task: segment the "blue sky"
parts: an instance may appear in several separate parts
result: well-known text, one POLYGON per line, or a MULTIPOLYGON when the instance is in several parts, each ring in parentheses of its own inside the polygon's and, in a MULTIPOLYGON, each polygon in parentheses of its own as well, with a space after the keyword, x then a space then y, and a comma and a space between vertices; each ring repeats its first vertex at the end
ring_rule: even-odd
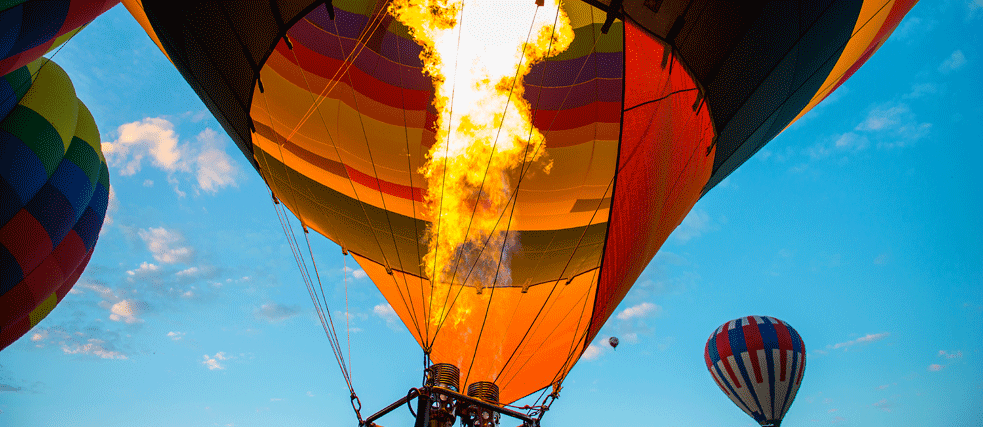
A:
MULTIPOLYGON (((718 390, 703 363, 703 346, 711 331, 728 319, 753 314, 775 316, 795 326, 809 349, 805 379, 784 426, 982 425, 983 419, 983 188, 978 162, 983 156, 981 86, 983 2, 959 0, 918 3, 880 51, 836 93, 768 145, 699 202, 640 278, 598 337, 619 336, 622 343, 616 352, 595 342, 568 378, 562 395, 545 418, 545 425, 749 426, 754 423, 718 390)), ((95 21, 54 55, 95 117, 111 162, 113 201, 94 256, 72 293, 37 327, 0 354, 0 425, 91 426, 355 426, 347 391, 283 235, 267 189, 192 90, 126 12, 119 5, 95 21)), ((347 293, 350 340, 339 330, 365 414, 373 412, 420 383, 420 349, 358 266, 325 238, 311 236, 333 314, 343 324, 347 293)), ((412 426, 408 412, 401 410, 385 426, 412 426)))

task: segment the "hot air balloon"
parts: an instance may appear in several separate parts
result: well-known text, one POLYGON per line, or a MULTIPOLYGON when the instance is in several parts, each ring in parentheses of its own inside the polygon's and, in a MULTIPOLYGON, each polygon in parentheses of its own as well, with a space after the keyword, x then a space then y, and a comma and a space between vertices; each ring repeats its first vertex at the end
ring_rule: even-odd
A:
POLYGON ((884 42, 910 8, 912 1, 760 2, 662 1, 544 1, 492 2, 347 0, 204 3, 175 9, 169 1, 123 1, 213 113, 276 196, 305 225, 339 244, 367 273, 436 367, 429 377, 444 390, 480 392, 498 407, 552 386, 554 393, 667 237, 700 198, 794 120, 839 86, 884 42))
POLYGON ((0 349, 7 347, 43 319, 70 290, 91 257, 106 212, 109 194, 108 168, 101 151, 101 142, 96 124, 85 105, 78 99, 66 73, 54 62, 41 58, 0 78, 0 192, 0 327, 0 349))
POLYGON ((764 316, 748 316, 729 321, 718 328, 710 337, 705 348, 705 361, 712 376, 719 387, 733 402, 762 426, 778 427, 793 401, 801 383, 805 367, 805 348, 803 340, 791 326, 776 318, 764 316))
POLYGON ((2 2, 0 13, 0 75, 4 75, 35 60, 72 37, 85 25, 110 8, 119 3, 119 0, 77 0, 69 1, 21 0, 2 2))
POLYGON ((616 337, 610 337, 608 342, 611 347, 615 349, 619 344, 619 339, 616 337))

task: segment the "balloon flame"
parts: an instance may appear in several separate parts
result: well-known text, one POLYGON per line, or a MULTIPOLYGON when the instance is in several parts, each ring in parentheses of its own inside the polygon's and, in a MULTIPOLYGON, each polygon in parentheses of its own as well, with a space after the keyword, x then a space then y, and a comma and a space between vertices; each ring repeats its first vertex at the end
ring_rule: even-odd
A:
MULTIPOLYGON (((570 22, 556 0, 548 0, 540 8, 531 0, 512 3, 493 0, 395 0, 388 10, 400 22, 407 26, 414 38, 424 48, 420 56, 434 86, 434 106, 438 114, 436 140, 421 171, 427 179, 428 189, 425 201, 425 214, 432 224, 427 232, 428 249, 422 263, 433 284, 432 298, 438 306, 430 316, 430 323, 439 324, 449 315, 445 302, 452 285, 481 288, 511 285, 510 253, 517 248, 518 239, 511 222, 515 199, 511 193, 513 173, 543 158, 543 136, 532 124, 530 107, 523 97, 523 79, 533 65, 568 48, 574 37, 570 22)), ((460 323, 472 310, 468 298, 457 298, 453 322, 460 323)), ((539 161, 538 165, 548 174, 550 163, 539 161)))

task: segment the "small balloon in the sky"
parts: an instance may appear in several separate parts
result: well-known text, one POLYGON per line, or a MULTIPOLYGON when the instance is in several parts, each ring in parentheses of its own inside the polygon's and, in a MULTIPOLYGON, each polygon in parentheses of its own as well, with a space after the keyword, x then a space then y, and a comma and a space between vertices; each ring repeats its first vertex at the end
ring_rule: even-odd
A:
POLYGON ((616 337, 610 337, 608 343, 609 341, 610 346, 615 349, 619 344, 619 339, 616 337))
POLYGON ((797 332, 787 323, 773 317, 763 316, 747 316, 732 320, 720 326, 710 337, 705 348, 705 361, 714 381, 729 398, 763 427, 778 427, 797 393, 803 377, 806 355, 804 342, 797 332))

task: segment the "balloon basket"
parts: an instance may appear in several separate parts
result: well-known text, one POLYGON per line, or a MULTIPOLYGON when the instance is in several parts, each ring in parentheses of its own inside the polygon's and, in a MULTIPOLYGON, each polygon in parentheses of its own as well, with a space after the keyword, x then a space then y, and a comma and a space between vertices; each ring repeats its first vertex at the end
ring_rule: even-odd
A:
POLYGON ((427 369, 426 385, 419 388, 411 388, 405 396, 382 409, 359 423, 359 427, 380 427, 374 422, 404 405, 408 405, 416 420, 415 427, 451 427, 459 420, 462 427, 497 427, 503 415, 521 421, 521 427, 539 427, 541 418, 506 408, 498 403, 499 389, 494 383, 485 381, 474 382, 468 386, 467 394, 459 393, 459 369, 450 364, 435 364, 427 369), (416 411, 411 410, 416 405, 416 411), (412 405, 415 398, 416 404, 412 405))

